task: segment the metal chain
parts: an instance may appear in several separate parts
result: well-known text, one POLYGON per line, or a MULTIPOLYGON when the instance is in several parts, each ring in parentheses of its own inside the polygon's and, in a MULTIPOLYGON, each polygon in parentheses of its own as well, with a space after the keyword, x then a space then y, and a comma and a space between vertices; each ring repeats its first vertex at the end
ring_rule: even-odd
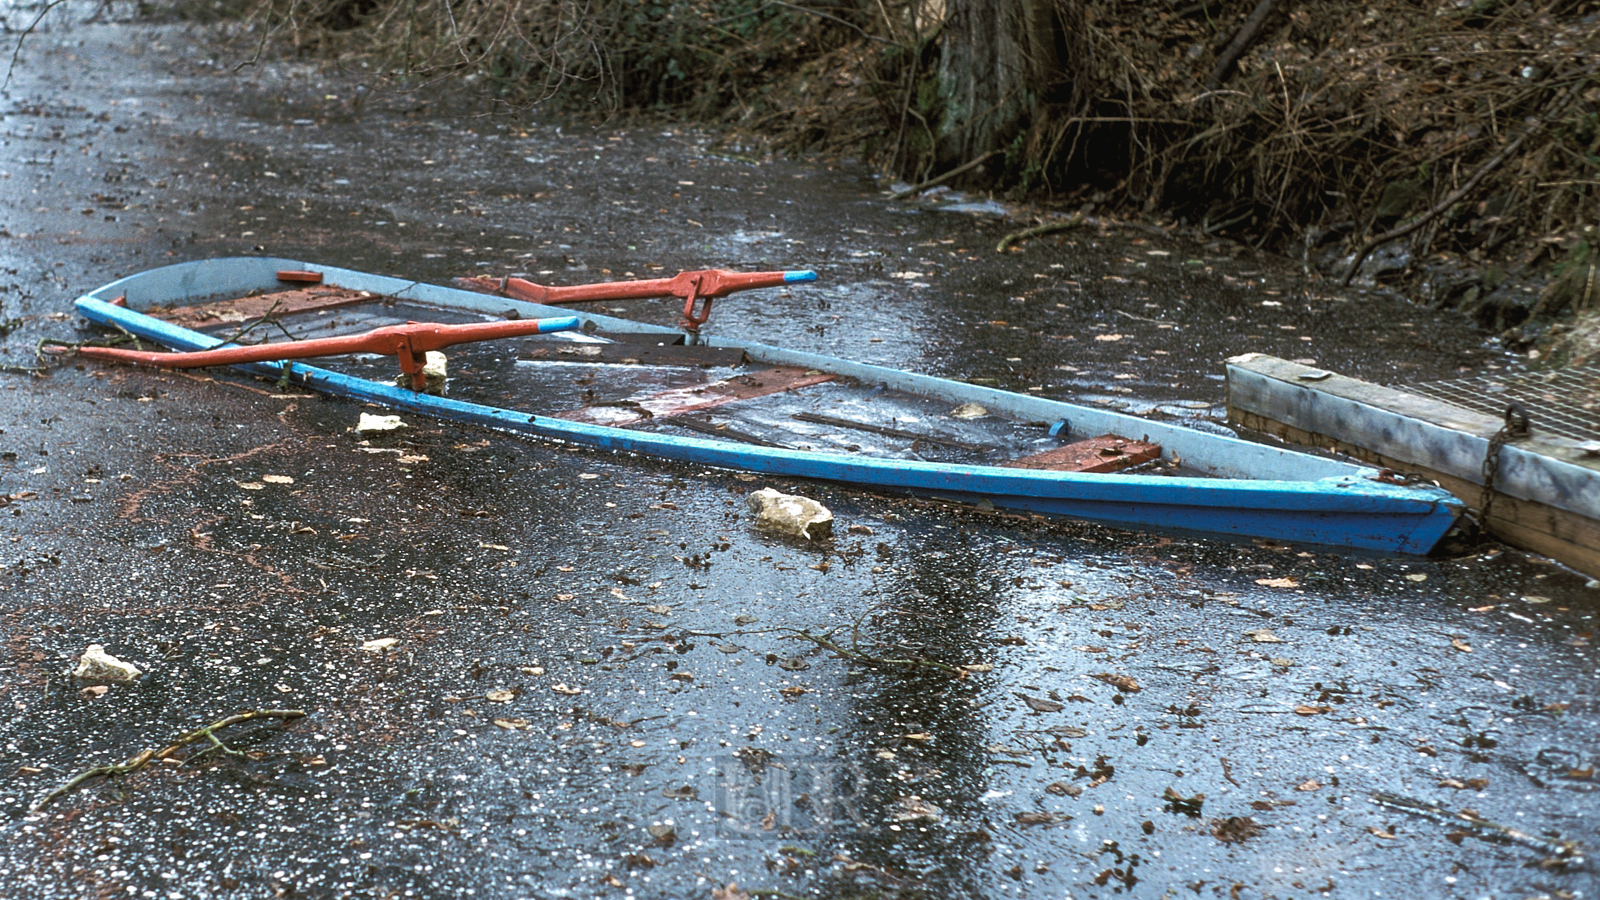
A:
POLYGON ((1531 433, 1529 416, 1526 410, 1520 403, 1512 401, 1505 410, 1503 426, 1490 438, 1481 471, 1483 487, 1480 499, 1480 534, 1486 531, 1495 494, 1495 483, 1501 459, 1501 451, 1505 445, 1528 437, 1531 433))

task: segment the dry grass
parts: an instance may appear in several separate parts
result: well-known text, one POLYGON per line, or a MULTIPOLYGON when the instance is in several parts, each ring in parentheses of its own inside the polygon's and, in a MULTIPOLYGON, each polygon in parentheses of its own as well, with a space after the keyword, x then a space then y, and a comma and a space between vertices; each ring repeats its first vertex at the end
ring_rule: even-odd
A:
MULTIPOLYGON (((1595 239, 1582 230, 1600 221, 1600 2, 1593 0, 1298 1, 1275 11, 1243 54, 1219 76, 1217 64, 1253 6, 1209 0, 1058 0, 1058 16, 1071 24, 1087 108, 1041 108, 1006 149, 1005 164, 966 177, 991 187, 1077 206, 1085 201, 1170 214, 1202 228, 1286 250, 1339 240, 1350 250, 1401 228, 1416 258, 1433 254, 1509 258, 1520 264, 1563 260, 1595 239)), ((300 51, 362 56, 371 67, 408 82, 468 73, 483 75, 498 99, 574 111, 663 110, 715 122, 785 151, 856 153, 912 180, 932 174, 933 137, 939 126, 936 79, 942 4, 933 0, 868 0, 827 6, 758 0, 260 0, 249 12, 249 39, 271 37, 300 51)))

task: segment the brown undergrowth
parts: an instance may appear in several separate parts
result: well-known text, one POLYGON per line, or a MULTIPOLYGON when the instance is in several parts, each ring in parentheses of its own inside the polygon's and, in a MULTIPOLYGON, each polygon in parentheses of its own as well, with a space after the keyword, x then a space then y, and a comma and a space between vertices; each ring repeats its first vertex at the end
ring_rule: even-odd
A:
MULTIPOLYGON (((1140 212, 1319 262, 1334 274, 1403 283, 1426 270, 1447 273, 1424 293, 1437 305, 1491 306, 1479 320, 1501 328, 1535 313, 1572 313, 1591 303, 1600 216, 1600 3, 1595 0, 1156 0, 1053 0, 1053 25, 1076 86, 1072 103, 1053 106, 1045 90, 1029 116, 956 183, 1077 209, 1089 206, 1140 212), (1546 292, 1491 303, 1500 283, 1535 270, 1548 275, 1546 292)), ((644 109, 695 119, 775 151, 856 155, 913 183, 965 162, 934 157, 940 131, 953 127, 940 85, 952 11, 979 0, 877 0, 828 4, 761 0, 256 0, 236 33, 242 51, 281 45, 358 64, 395 86, 466 76, 497 102, 589 115, 644 109)))

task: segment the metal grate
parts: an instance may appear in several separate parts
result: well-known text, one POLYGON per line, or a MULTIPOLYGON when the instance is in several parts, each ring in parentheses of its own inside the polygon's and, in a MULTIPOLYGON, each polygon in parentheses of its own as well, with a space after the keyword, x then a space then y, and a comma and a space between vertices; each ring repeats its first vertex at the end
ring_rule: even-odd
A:
POLYGON ((1509 402, 1518 401, 1527 410, 1533 432, 1537 436, 1566 438, 1579 441, 1600 440, 1600 366, 1579 366, 1550 372, 1476 376, 1461 379, 1428 383, 1407 387, 1409 391, 1498 418, 1503 415, 1509 402))

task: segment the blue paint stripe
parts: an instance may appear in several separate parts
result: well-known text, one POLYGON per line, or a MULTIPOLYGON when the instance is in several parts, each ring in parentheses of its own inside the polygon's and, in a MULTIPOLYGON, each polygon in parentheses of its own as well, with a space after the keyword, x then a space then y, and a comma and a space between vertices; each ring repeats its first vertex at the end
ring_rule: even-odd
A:
POLYGON ((817 280, 817 272, 810 270, 791 270, 784 272, 784 281, 787 283, 810 282, 817 280))

